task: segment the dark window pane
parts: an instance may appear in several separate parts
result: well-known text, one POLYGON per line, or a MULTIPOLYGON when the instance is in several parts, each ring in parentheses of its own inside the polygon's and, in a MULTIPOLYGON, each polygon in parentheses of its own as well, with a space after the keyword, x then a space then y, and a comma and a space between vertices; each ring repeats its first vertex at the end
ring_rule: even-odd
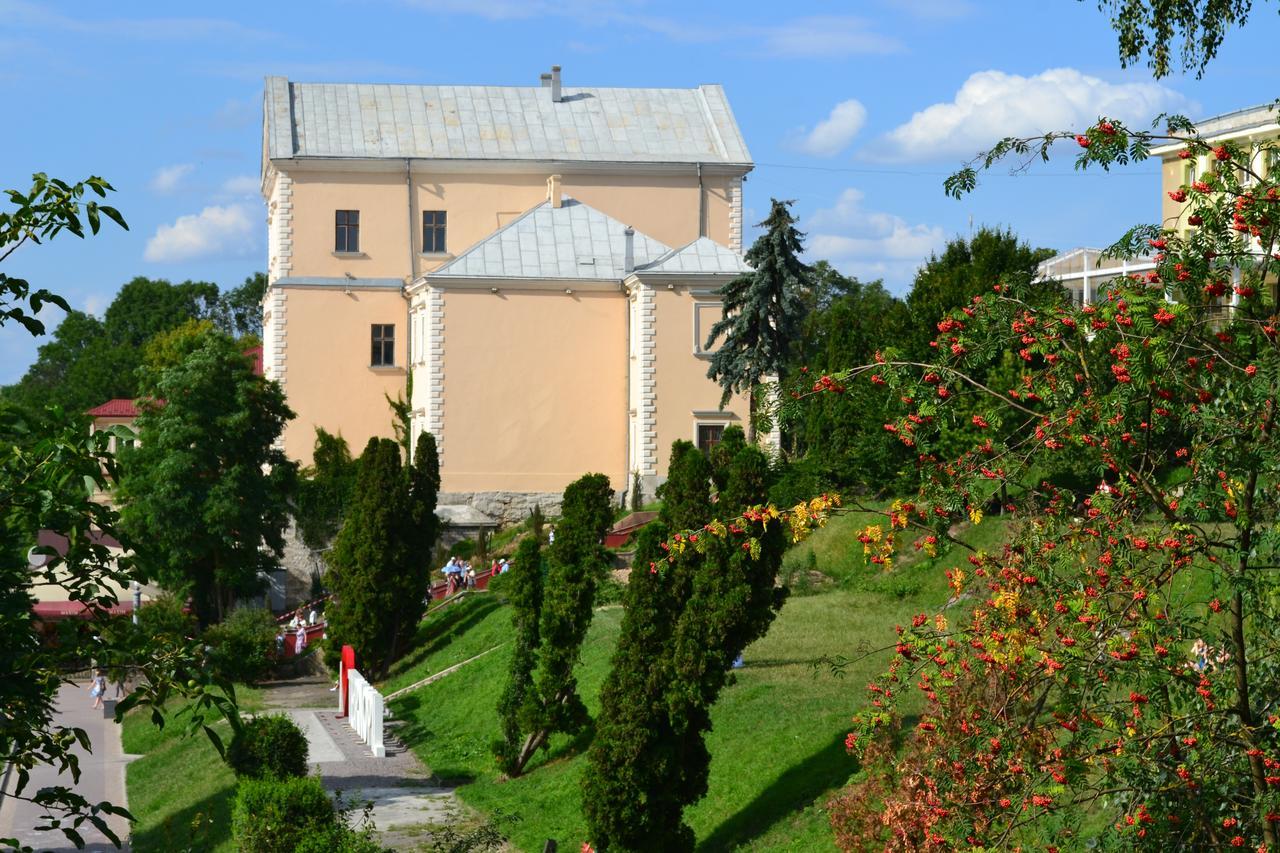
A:
POLYGON ((339 210, 335 212, 335 252, 359 252, 359 211, 339 210))
POLYGON ((394 324, 372 324, 371 329, 371 365, 376 366, 394 366, 394 324))
POLYGON ((441 253, 446 252, 446 211, 423 211, 423 253, 441 253))
POLYGON ((717 424, 713 425, 703 424, 699 424, 697 430, 697 447, 705 453, 709 453, 715 446, 721 442, 725 426, 717 424))

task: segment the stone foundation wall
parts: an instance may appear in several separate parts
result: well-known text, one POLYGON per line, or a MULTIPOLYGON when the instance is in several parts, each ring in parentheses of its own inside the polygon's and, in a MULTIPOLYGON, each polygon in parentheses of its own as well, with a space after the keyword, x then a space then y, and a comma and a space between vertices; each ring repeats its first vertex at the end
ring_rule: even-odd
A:
POLYGON ((493 491, 469 493, 465 492, 441 493, 438 498, 438 504, 468 505, 504 526, 524 522, 536 504, 547 517, 559 516, 561 509, 562 493, 537 493, 493 491))
POLYGON ((291 608, 310 600, 311 576, 313 569, 322 573, 327 569, 320 555, 313 553, 302 541, 295 524, 291 519, 289 528, 285 531, 285 548, 279 564, 286 572, 284 590, 286 608, 291 608))

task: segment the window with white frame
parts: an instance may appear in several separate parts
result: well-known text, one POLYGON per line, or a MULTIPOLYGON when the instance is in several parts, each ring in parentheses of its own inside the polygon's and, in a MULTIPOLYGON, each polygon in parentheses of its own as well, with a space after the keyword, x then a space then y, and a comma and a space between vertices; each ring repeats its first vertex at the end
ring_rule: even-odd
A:
POLYGON ((714 326, 723 316, 723 304, 718 300, 702 300, 695 298, 693 302, 693 353, 702 356, 708 356, 714 353, 722 343, 724 339, 718 339, 713 347, 707 348, 709 333, 714 326))
POLYGON ((708 455, 723 439, 725 424, 697 424, 696 443, 699 450, 708 455))

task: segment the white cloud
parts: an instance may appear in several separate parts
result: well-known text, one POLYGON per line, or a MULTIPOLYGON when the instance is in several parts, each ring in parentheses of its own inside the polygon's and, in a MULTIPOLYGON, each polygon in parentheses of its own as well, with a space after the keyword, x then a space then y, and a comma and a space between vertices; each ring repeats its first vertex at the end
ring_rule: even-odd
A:
POLYGON ((1131 122, 1145 122, 1161 111, 1190 109, 1189 101, 1176 91, 1156 83, 1111 83, 1070 68, 1057 68, 1028 77, 992 70, 972 74, 961 86, 952 102, 933 104, 888 133, 873 156, 878 160, 931 160, 955 156, 972 157, 1005 136, 1029 136, 1052 130, 1081 129, 1103 115, 1131 122))
POLYGON ((833 207, 817 211, 809 219, 807 256, 812 260, 826 259, 843 271, 865 280, 883 278, 890 290, 904 293, 918 267, 946 243, 946 232, 939 226, 912 224, 894 214, 868 210, 864 206, 864 192, 849 187, 844 190, 833 207))
POLYGON ((200 213, 181 216, 171 225, 161 225, 147 243, 144 254, 145 260, 155 262, 173 262, 218 255, 245 255, 255 250, 258 225, 249 205, 234 204, 225 206, 207 206, 200 213))
POLYGON ((223 182, 220 189, 222 194, 235 197, 259 197, 261 190, 261 183, 259 177, 251 175, 238 175, 230 178, 223 182))
POLYGON ((169 194, 178 190, 185 177, 195 170, 194 164, 185 163, 162 167, 156 171, 149 184, 152 191, 162 194, 169 194))
POLYGON ((819 122, 810 130, 799 128, 788 137, 788 146, 794 149, 813 156, 830 157, 840 153, 849 145, 864 125, 867 113, 865 108, 856 98, 839 102, 831 111, 827 118, 819 122))
POLYGON ((765 32, 765 46, 773 55, 802 58, 840 57, 852 54, 886 54, 902 51, 902 44, 897 40, 875 32, 865 19, 852 16, 814 16, 786 21, 770 27, 765 32))
POLYGON ((83 298, 82 309, 85 313, 100 317, 110 303, 113 297, 98 293, 90 293, 83 298))

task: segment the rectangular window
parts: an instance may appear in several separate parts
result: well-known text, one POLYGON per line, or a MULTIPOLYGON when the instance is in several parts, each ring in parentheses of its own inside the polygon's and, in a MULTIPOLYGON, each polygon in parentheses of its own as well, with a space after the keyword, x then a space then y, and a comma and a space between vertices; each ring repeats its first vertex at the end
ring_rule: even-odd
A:
POLYGON ((1253 172, 1261 168, 1260 157, 1260 146, 1255 144, 1247 148, 1248 154, 1245 161, 1239 170, 1239 179, 1242 186, 1250 186, 1256 181, 1253 172))
POLYGON ((359 253, 359 210, 336 210, 335 215, 335 252, 348 253, 359 253))
POLYGON ((1197 180, 1198 176, 1197 162, 1193 159, 1187 163, 1185 172, 1186 176, 1186 184, 1189 186, 1193 185, 1197 180))
POLYGON ((709 454, 712 449, 722 441, 725 426, 722 424, 699 424, 697 428, 697 447, 705 454, 709 454))
POLYGON ((372 324, 371 329, 371 366, 394 366, 395 362, 394 324, 372 324))
POLYGON ((446 211, 423 211, 423 253, 446 253, 446 211))

